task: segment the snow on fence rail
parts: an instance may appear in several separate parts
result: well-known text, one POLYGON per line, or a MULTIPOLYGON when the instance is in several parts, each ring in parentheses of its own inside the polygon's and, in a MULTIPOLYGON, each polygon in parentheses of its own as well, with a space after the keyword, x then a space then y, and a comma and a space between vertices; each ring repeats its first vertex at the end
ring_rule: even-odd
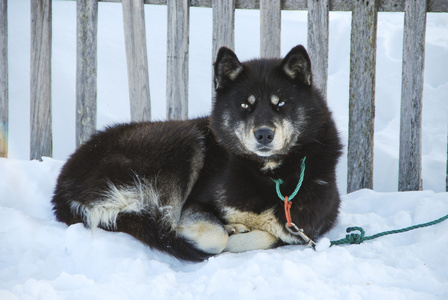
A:
MULTIPOLYGON (((373 187, 373 148, 377 12, 405 12, 403 52, 399 169, 399 191, 422 189, 421 171, 422 167, 421 146, 421 133, 425 29, 427 12, 448 12, 448 1, 442 0, 220 0, 77 0, 77 65, 76 88, 76 145, 81 145, 96 129, 98 1, 122 3, 132 121, 150 120, 151 114, 144 11, 143 4, 154 4, 167 5, 168 15, 167 56, 167 119, 184 119, 188 117, 189 7, 211 7, 213 11, 213 58, 221 46, 234 47, 234 23, 235 9, 260 9, 261 57, 276 57, 280 55, 280 30, 281 10, 308 10, 308 49, 311 57, 315 85, 326 95, 328 71, 329 11, 352 11, 350 65, 349 124, 347 192, 373 187)), ((43 156, 52 156, 51 105, 51 0, 31 0, 31 142, 30 159, 39 159, 43 156)), ((7 7, 7 0, 0 0, 0 128, 5 134, 5 140, 0 141, 0 156, 7 157, 8 106, 7 7)), ((448 166, 446 188, 448 192, 448 166)))

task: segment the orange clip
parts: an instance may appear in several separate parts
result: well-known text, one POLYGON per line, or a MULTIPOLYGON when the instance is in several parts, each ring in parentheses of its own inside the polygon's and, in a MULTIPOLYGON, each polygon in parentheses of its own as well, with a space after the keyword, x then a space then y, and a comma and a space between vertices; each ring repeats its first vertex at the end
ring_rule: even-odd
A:
POLYGON ((289 227, 292 227, 291 223, 292 219, 291 220, 291 215, 290 211, 292 204, 289 200, 288 202, 288 196, 285 196, 284 202, 285 212, 287 223, 289 227))

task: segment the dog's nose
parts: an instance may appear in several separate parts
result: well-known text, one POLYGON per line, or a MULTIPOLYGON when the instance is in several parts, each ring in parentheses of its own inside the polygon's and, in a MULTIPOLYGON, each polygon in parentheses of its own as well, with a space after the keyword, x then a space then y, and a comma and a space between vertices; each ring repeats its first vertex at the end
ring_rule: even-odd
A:
POLYGON ((256 139, 259 144, 265 145, 269 144, 273 141, 274 137, 274 131, 268 128, 264 127, 264 128, 257 129, 254 133, 256 139))

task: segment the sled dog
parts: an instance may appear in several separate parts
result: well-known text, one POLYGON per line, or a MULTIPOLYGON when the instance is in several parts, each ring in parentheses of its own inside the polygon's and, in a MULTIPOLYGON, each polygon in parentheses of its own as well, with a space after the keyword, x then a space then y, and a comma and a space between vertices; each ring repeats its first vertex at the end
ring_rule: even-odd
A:
POLYGON ((183 260, 200 261, 224 251, 237 252, 310 242, 303 234, 313 241, 331 229, 337 219, 340 201, 335 178, 335 168, 341 152, 341 146, 337 130, 323 95, 313 87, 310 58, 303 46, 296 46, 282 59, 257 59, 241 62, 232 50, 224 47, 219 50, 214 67, 215 98, 211 116, 183 121, 147 122, 114 125, 95 134, 68 159, 59 176, 52 201, 56 218, 68 225, 81 222, 87 227, 128 233, 149 246, 183 260))

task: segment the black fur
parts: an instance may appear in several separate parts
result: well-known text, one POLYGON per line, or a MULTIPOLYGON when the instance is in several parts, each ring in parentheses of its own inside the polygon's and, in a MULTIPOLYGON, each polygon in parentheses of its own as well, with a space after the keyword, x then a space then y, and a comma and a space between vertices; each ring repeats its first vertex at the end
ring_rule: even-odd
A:
MULTIPOLYGON (((79 211, 74 210, 71 204, 74 200, 90 209, 108 200, 102 197, 111 184, 119 188, 135 185, 141 181, 149 181, 159 196, 159 207, 173 206, 173 196, 184 211, 191 208, 215 215, 223 225, 229 223, 224 208, 233 208, 243 212, 261 213, 272 208, 279 225, 286 222, 282 202, 277 196, 272 178, 281 178, 284 182, 280 188, 284 195, 291 195, 299 179, 301 159, 306 156, 306 168, 303 184, 291 207, 292 221, 310 237, 316 239, 332 227, 337 217, 340 200, 336 185, 335 167, 342 150, 335 125, 324 99, 320 93, 311 86, 311 63, 305 49, 298 45, 283 59, 261 59, 240 63, 234 53, 226 48, 220 48, 215 65, 215 79, 217 95, 211 116, 192 120, 145 123, 135 123, 113 126, 95 135, 74 153, 63 168, 59 177, 52 202, 58 220, 70 224, 81 222, 88 223, 79 211), (293 124, 295 139, 270 156, 259 156, 265 149, 255 153, 243 145, 235 133, 237 124, 253 123, 254 128, 266 127, 273 128, 283 119, 293 124), (273 94, 285 103, 277 106, 271 100, 273 94), (251 96, 257 101, 253 104, 242 105, 251 96), (275 166, 267 169, 267 161, 275 166)), ((152 247, 182 259, 198 261, 212 255, 194 247, 194 241, 180 235, 166 220, 161 210, 148 207, 138 212, 122 212, 118 214, 115 227, 101 226, 106 229, 126 232, 152 247)), ((286 243, 279 238, 274 246, 286 243)), ((181 217, 174 215, 174 224, 181 217)))

